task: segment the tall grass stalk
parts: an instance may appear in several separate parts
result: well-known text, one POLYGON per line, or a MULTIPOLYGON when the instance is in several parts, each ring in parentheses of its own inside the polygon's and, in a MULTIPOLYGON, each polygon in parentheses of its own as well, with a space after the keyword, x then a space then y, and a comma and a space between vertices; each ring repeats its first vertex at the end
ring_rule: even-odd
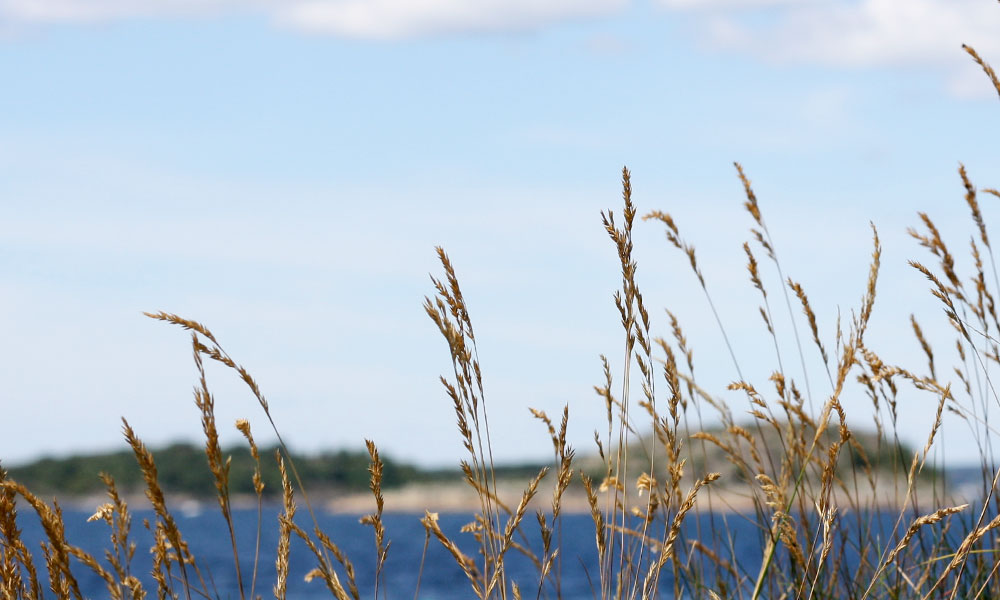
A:
MULTIPOLYGON (((480 599, 567 598, 567 577, 589 579, 593 597, 603 600, 674 599, 999 598, 1000 498, 994 492, 1000 476, 994 451, 995 370, 1000 361, 1000 321, 996 305, 1000 284, 979 193, 1000 197, 994 188, 978 190, 963 165, 958 173, 975 230, 969 244, 972 274, 963 273, 930 215, 919 213, 920 226, 908 232, 931 258, 909 263, 928 282, 954 335, 947 355, 931 342, 914 314, 908 319, 927 368, 896 365, 883 358, 865 336, 875 312, 882 248, 873 224, 873 254, 859 303, 843 324, 838 311, 834 339, 825 339, 805 287, 784 272, 760 202, 741 164, 735 164, 751 220, 751 239, 743 243, 750 286, 760 297, 759 313, 777 366, 765 380, 753 380, 741 366, 694 249, 668 211, 650 211, 641 218, 664 226, 668 244, 683 253, 718 327, 736 377, 726 390, 712 390, 696 378, 694 353, 678 318, 668 310, 669 334, 660 338, 644 299, 632 233, 638 213, 628 168, 622 169, 622 209, 600 214, 622 272, 613 303, 623 330, 620 365, 601 355, 601 383, 594 387, 606 419, 594 428, 595 447, 580 459, 569 445, 570 406, 557 419, 532 408, 551 439, 554 461, 524 484, 520 497, 510 497, 499 484, 490 431, 486 388, 469 306, 452 261, 441 247, 436 252, 444 276, 434 278, 423 308, 446 342, 452 369, 440 381, 453 408, 464 452, 460 467, 477 500, 464 531, 476 550, 442 529, 436 512, 423 514, 424 549, 413 590, 417 599, 424 569, 456 569, 467 577, 472 595, 480 599), (929 459, 941 443, 945 413, 967 427, 980 452, 981 496, 959 502, 929 459), (573 494, 583 497, 593 526, 595 571, 572 572, 579 549, 564 546, 564 513, 573 494), (899 403, 923 396, 935 411, 923 448, 908 453, 900 443, 899 403), (830 388, 817 410, 800 328, 810 336, 830 388), (874 434, 855 429, 844 407, 850 397, 870 401, 874 434), (762 271, 756 255, 762 251, 773 264, 788 316, 772 311, 773 283, 762 271), (788 372, 779 330, 790 327, 801 373, 788 372), (515 577, 506 565, 515 552, 535 566, 534 578, 515 577), (425 563, 429 544, 439 543, 455 564, 425 563), (749 523, 760 555, 740 556, 749 523), (733 396, 749 405, 749 421, 738 421, 731 406, 733 396)), ((321 527, 312 503, 258 383, 203 324, 171 313, 157 311, 146 316, 190 331, 197 382, 194 392, 216 499, 230 538, 236 590, 216 590, 174 519, 151 452, 124 418, 123 435, 134 454, 154 516, 143 523, 153 537, 150 577, 142 578, 132 569, 131 512, 112 477, 100 475, 109 496, 91 518, 108 525, 110 546, 101 560, 69 542, 59 502, 47 503, 0 467, 0 599, 43 598, 45 585, 57 599, 82 599, 79 572, 88 571, 103 580, 109 598, 139 600, 155 590, 157 598, 257 597, 265 493, 261 460, 248 419, 235 422, 252 453, 257 516, 255 533, 234 526, 228 459, 222 451, 204 359, 223 365, 245 383, 279 442, 276 461, 282 482, 273 597, 287 598, 292 537, 300 539, 316 563, 305 580, 317 580, 338 600, 387 597, 392 543, 382 515, 393 507, 383 491, 383 463, 375 443, 366 439, 374 511, 360 518, 374 532, 373 581, 358 582, 353 561, 321 527), (37 555, 25 544, 18 520, 23 505, 37 514, 46 537, 37 555), (244 570, 237 539, 255 534, 252 568, 244 570), (307 507, 309 526, 297 517, 297 493, 307 507)), ((971 47, 964 47, 999 92, 1000 82, 990 65, 971 47)))

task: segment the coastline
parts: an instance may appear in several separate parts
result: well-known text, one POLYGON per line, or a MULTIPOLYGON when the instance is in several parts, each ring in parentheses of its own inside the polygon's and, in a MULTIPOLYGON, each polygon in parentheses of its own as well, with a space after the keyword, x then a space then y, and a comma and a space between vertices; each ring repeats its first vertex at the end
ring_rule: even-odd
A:
MULTIPOLYGON (((454 482, 410 484, 397 488, 383 490, 385 513, 411 514, 436 513, 474 513, 481 509, 480 497, 472 487, 461 481, 454 482)), ((365 491, 316 490, 310 492, 310 500, 315 508, 330 514, 359 515, 374 512, 375 502, 372 493, 365 491)), ((747 485, 735 486, 716 485, 711 490, 703 487, 695 501, 695 509, 703 511, 746 514, 754 510, 754 500, 747 492, 747 485)), ((842 489, 831 495, 831 505, 843 511, 856 504, 866 507, 900 511, 905 490, 905 481, 898 490, 889 485, 881 486, 877 494, 861 493, 854 503, 842 489)), ((166 492, 167 509, 183 514, 216 510, 218 503, 214 496, 202 497, 166 492)), ((588 514, 591 510, 582 486, 574 483, 564 494, 560 502, 561 511, 568 514, 588 514)), ((76 496, 55 494, 55 498, 61 506, 83 511, 92 511, 109 500, 103 493, 76 496)), ((525 481, 502 480, 497 482, 497 496, 506 507, 515 510, 522 496, 525 481)), ((553 488, 541 486, 528 506, 529 512, 551 511, 553 488)), ((929 484, 919 484, 906 508, 911 511, 913 505, 928 506, 935 500, 929 484)), ((142 493, 123 493, 122 497, 132 510, 148 510, 152 506, 142 493)), ((256 496, 243 494, 231 496, 231 505, 237 509, 256 509, 258 502, 256 496)), ((646 498, 633 489, 628 491, 628 508, 645 506, 646 498)), ((956 495, 946 500, 956 505, 972 501, 973 495, 956 495)), ((609 492, 598 492, 598 507, 602 509, 611 503, 609 492)), ((264 507, 280 508, 280 499, 273 497, 264 499, 264 507)), ((301 507, 305 504, 301 493, 296 493, 296 502, 301 507)), ((690 485, 682 485, 682 493, 687 493, 690 485)), ((757 499, 763 503, 763 493, 757 499)), ((52 495, 43 500, 52 501, 52 495)))

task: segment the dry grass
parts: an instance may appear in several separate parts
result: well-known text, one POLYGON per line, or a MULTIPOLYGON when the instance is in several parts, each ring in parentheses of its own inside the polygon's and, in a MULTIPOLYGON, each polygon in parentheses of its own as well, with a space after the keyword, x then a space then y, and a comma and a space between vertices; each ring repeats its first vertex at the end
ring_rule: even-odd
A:
MULTIPOLYGON (((927 359, 926 371, 886 363, 865 339, 877 296, 881 247, 875 226, 869 275, 858 306, 825 344, 805 287, 785 274, 761 204, 742 166, 735 165, 752 223, 751 240, 743 244, 750 285, 760 296, 760 310, 777 368, 766 381, 752 382, 742 372, 694 249, 669 213, 654 210, 641 218, 663 225, 668 242, 683 254, 725 340, 737 377, 728 390, 746 396, 753 421, 738 424, 726 400, 700 386, 694 372, 694 354, 677 318, 668 311, 670 338, 654 337, 652 321, 641 291, 632 233, 637 214, 628 169, 622 170, 623 210, 602 212, 603 223, 620 263, 621 285, 614 298, 624 337, 619 370, 603 357, 603 383, 595 388, 607 414, 594 436, 600 462, 596 479, 579 467, 566 439, 571 415, 567 405, 558 420, 532 409, 551 439, 554 463, 527 483, 516 505, 500 497, 491 449, 487 402, 470 311, 451 260, 440 247, 437 252, 444 274, 423 306, 447 343, 453 370, 440 380, 452 404, 466 455, 460 465, 480 504, 464 534, 474 538, 478 552, 470 557, 440 528, 436 513, 424 514, 425 552, 432 538, 442 545, 468 579, 475 598, 563 598, 562 583, 573 558, 562 545, 564 495, 576 484, 584 489, 593 523, 597 571, 591 581, 595 599, 658 598, 1000 598, 995 550, 1000 543, 1000 505, 988 414, 998 399, 991 378, 1000 359, 996 300, 1000 285, 977 191, 964 167, 958 170, 977 236, 970 241, 973 275, 964 276, 930 215, 920 214, 921 228, 909 232, 931 255, 931 263, 910 262, 929 282, 956 336, 957 363, 944 380, 939 370, 947 356, 935 349, 911 314, 915 342, 927 359), (963 419, 980 445, 984 496, 975 512, 953 505, 943 481, 921 479, 947 410, 963 419), (746 517, 756 524, 762 559, 748 564, 733 555, 734 534, 727 526, 702 526, 700 516, 724 511, 735 493, 747 499, 746 517), (903 392, 927 395, 937 409, 924 446, 909 456, 899 455, 898 401, 903 392), (848 396, 869 398, 878 447, 863 446, 842 408, 848 396), (504 566, 511 551, 525 555, 538 571, 534 581, 514 581, 504 566), (798 365, 790 368, 774 326, 781 319, 792 325, 798 365), (788 315, 777 313, 759 254, 773 266, 788 315), (545 478, 553 481, 547 506, 528 519, 529 508, 545 478), (807 380, 808 362, 820 360, 826 386, 807 380), (796 323, 804 317, 815 351, 803 348, 796 323), (525 531, 537 527, 537 543, 525 531), (878 524, 895 523, 887 533, 878 524)), ((292 534, 301 539, 317 564, 305 578, 320 580, 337 600, 360 599, 353 563, 320 526, 258 384, 203 324, 161 311, 147 316, 190 330, 197 381, 194 391, 220 512, 228 526, 238 588, 220 595, 256 598, 261 532, 261 461, 248 420, 236 422, 257 464, 253 482, 259 504, 253 571, 242 573, 234 523, 229 493, 229 462, 222 452, 204 365, 206 358, 233 370, 257 400, 283 448, 275 457, 281 474, 283 506, 278 522, 275 598, 286 598, 292 534), (297 521, 295 486, 307 507, 313 527, 297 521)), ((149 592, 130 565, 137 548, 129 539, 132 518, 111 477, 103 476, 109 498, 92 516, 110 527, 110 547, 101 561, 66 541, 60 505, 47 503, 0 470, 0 599, 41 598, 46 585, 55 598, 81 598, 77 570, 90 570, 105 582, 109 598, 143 599, 149 592), (25 506, 38 514, 47 539, 41 546, 43 574, 20 536, 17 510, 25 506)), ((208 585, 171 512, 159 482, 154 457, 125 420, 124 437, 136 456, 154 512, 151 580, 158 598, 220 597, 208 585)), ((361 518, 374 531, 374 597, 386 596, 385 566, 392 544, 383 522, 382 463, 375 443, 367 441, 374 512, 361 518)), ((1000 91, 995 72, 972 48, 966 50, 1000 91)))

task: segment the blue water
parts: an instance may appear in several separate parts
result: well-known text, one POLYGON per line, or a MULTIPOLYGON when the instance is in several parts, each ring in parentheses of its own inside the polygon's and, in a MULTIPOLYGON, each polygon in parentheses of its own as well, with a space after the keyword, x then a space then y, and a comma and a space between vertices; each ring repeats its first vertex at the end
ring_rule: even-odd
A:
MULTIPOLYGON (((424 600, 463 600, 473 596, 470 583, 449 553, 432 536, 424 557, 425 531, 417 514, 385 514, 386 537, 391 543, 384 572, 384 590, 391 599, 413 599, 419 578, 419 597, 424 600), (420 567, 422 556, 425 564, 421 575, 420 567)), ((209 584, 212 595, 224 599, 240 597, 228 530, 215 505, 206 504, 200 512, 175 515, 178 525, 209 584)), ((598 581, 594 524, 589 514, 563 516, 561 547, 561 597, 569 600, 593 598, 592 588, 598 581)), ((375 550, 373 528, 359 524, 359 516, 318 513, 319 525, 352 561, 361 598, 373 597, 375 550)), ((86 522, 91 511, 64 510, 66 540, 101 559, 110 546, 110 530, 104 521, 86 522)), ((331 594, 319 578, 307 584, 303 576, 317 566, 315 558, 303 542, 293 535, 287 588, 289 599, 330 598, 331 594)), ((264 511, 255 594, 271 598, 276 576, 274 566, 278 536, 277 517, 280 507, 265 507, 264 511)), ((155 523, 155 515, 150 511, 134 511, 130 538, 137 546, 131 570, 144 583, 148 592, 155 597, 155 583, 150 576, 152 535, 142 525, 143 518, 155 523)), ((735 553, 740 561, 759 564, 762 544, 759 532, 751 522, 733 514, 727 518, 728 530, 736 532, 731 550, 717 547, 717 551, 731 561, 735 553)), ((257 522, 257 509, 235 511, 234 517, 246 593, 249 598, 257 522)), ((525 599, 538 596, 538 571, 531 561, 512 549, 506 559, 507 576, 520 586, 525 599)), ((472 520, 469 514, 441 514, 439 523, 443 531, 471 557, 477 558, 476 543, 471 534, 460 532, 461 527, 472 520)), ((19 520, 25 542, 40 560, 39 542, 46 536, 29 508, 21 504, 19 520)), ((78 562, 72 569, 86 598, 103 598, 109 595, 102 579, 78 562)), ((689 517, 685 534, 710 540, 711 517, 704 515, 699 519, 689 517)), ((540 555, 541 544, 534 515, 526 516, 527 543, 540 555)), ((307 513, 302 509, 295 520, 303 529, 311 531, 312 525, 307 513)), ((673 590, 668 567, 661 581, 662 588, 673 590)), ((554 590, 549 583, 540 596, 555 597, 554 590)), ((715 525, 725 527, 718 516, 715 525)))
MULTIPOLYGON (((419 581, 419 598, 426 600, 464 600, 474 596, 469 581, 448 552, 432 536, 424 557, 425 532, 417 514, 388 514, 383 516, 387 539, 391 542, 380 597, 408 600, 413 597, 419 581), (425 563, 421 576, 420 564, 423 557, 425 563)), ((177 523, 209 584, 210 596, 223 599, 240 598, 228 530, 215 504, 206 504, 202 511, 176 514, 177 523)), ((743 587, 756 576, 765 542, 760 528, 753 519, 738 515, 691 515, 686 519, 682 538, 697 539, 740 569, 743 587)), ((589 515, 564 515, 562 522, 560 596, 568 600, 589 600, 598 581, 594 525, 589 515)), ((371 527, 360 525, 358 516, 318 513, 319 526, 352 559, 361 598, 373 598, 375 538, 371 527)), ((86 522, 91 511, 64 510, 66 540, 102 560, 105 549, 110 548, 109 529, 104 521, 86 522)), ((303 576, 317 566, 315 559, 304 543, 293 535, 288 584, 288 599, 331 598, 331 594, 319 578, 307 584, 303 576)), ((265 507, 264 511, 255 594, 273 598, 279 507, 265 507)), ((133 511, 131 540, 138 544, 131 570, 144 584, 151 597, 155 597, 156 584, 150 576, 152 535, 141 525, 144 518, 154 522, 155 516, 151 511, 133 511)), ((553 598, 557 595, 549 582, 539 595, 537 569, 530 561, 512 549, 506 558, 507 577, 519 584, 524 598, 553 598)), ((246 594, 249 598, 258 512, 254 510, 236 510, 234 515, 246 594)), ((471 534, 458 531, 472 519, 466 514, 441 514, 439 524, 446 534, 458 543, 466 554, 478 559, 476 543, 471 534)), ((46 538, 30 508, 20 504, 19 522, 25 542, 40 560, 39 542, 46 538)), ((78 562, 73 569, 85 598, 104 598, 109 595, 102 579, 78 562)), ((541 545, 534 516, 528 515, 523 526, 529 538, 520 540, 540 554, 541 545)), ((664 597, 673 597, 672 573, 669 566, 663 570, 660 582, 664 597)), ((889 538, 895 515, 884 515, 879 525, 869 521, 865 528, 873 525, 889 538)), ((295 520, 305 531, 313 528, 307 513, 302 509, 295 520)), ((849 551, 846 563, 858 564, 857 554, 849 551)), ((710 581, 718 574, 708 565, 705 573, 710 581)), ((44 578, 44 567, 39 563, 40 576, 44 578)), ((841 522, 851 529, 850 518, 841 522)), ((660 530, 651 534, 656 537, 662 535, 660 530)), ((681 547, 691 547, 682 539, 681 547)), ((853 571, 850 564, 840 565, 853 571)))

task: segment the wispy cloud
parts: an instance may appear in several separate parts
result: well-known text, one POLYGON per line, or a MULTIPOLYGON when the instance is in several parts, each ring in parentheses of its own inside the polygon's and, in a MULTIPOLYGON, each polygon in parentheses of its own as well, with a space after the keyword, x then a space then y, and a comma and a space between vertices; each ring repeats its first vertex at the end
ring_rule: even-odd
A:
POLYGON ((606 15, 625 7, 629 0, 481 0, 155 0, 143 2, 131 0, 0 0, 0 23, 33 24, 68 22, 98 22, 147 17, 207 17, 220 15, 253 13, 267 15, 277 24, 309 32, 357 38, 392 39, 451 33, 497 32, 529 30, 568 20, 606 15))
MULTIPOLYGON (((862 0, 858 2, 824 1, 788 3, 781 0, 709 0, 699 5, 703 12, 707 5, 718 7, 708 18, 717 44, 737 49, 754 51, 771 59, 783 61, 807 61, 842 66, 907 64, 944 61, 949 54, 956 54, 962 43, 971 43, 989 51, 1000 50, 1000 6, 977 0, 912 0, 905 2, 890 0, 862 0), (722 10, 742 6, 759 7, 769 5, 772 16, 761 23, 753 23, 753 10, 731 12, 722 10)), ((663 0, 668 7, 685 7, 690 3, 686 0, 663 0)))
POLYGON ((267 0, 241 2, 234 0, 150 0, 143 2, 127 0, 0 0, 0 22, 29 24, 35 23, 98 22, 147 17, 210 16, 239 10, 245 12, 269 6, 279 6, 267 0))
POLYGON ((789 6, 807 4, 815 4, 821 2, 829 2, 829 0, 660 0, 660 4, 672 9, 708 11, 743 9, 750 9, 783 6, 789 6))
MULTIPOLYGON (((661 0, 661 5, 670 10, 684 10, 699 21, 709 45, 719 49, 750 53, 764 59, 781 63, 815 64, 848 68, 922 65, 955 66, 969 60, 961 50, 963 42, 972 45, 987 56, 1000 54, 1000 6, 980 0, 861 0, 855 1, 833 0, 790 1, 780 0, 661 0)), ((978 88, 970 84, 971 68, 956 75, 960 80, 949 84, 950 91, 963 95, 974 94, 978 88)))
POLYGON ((296 3, 281 12, 279 17, 282 21, 306 30, 347 36, 379 39, 409 37, 440 33, 527 30, 565 20, 601 16, 622 8, 627 4, 627 0, 528 0, 347 0, 334 1, 315 0, 296 3))

